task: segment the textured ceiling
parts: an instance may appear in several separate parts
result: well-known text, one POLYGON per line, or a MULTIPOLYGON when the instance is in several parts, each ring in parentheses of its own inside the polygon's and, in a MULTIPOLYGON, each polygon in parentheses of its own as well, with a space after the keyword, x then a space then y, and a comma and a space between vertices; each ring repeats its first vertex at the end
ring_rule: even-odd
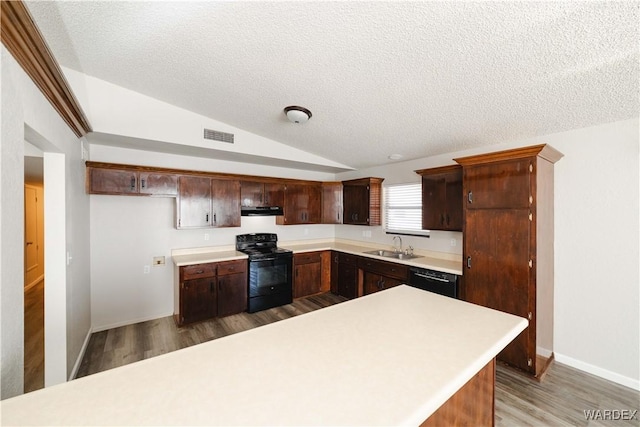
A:
POLYGON ((63 1, 59 2, 26 2, 57 60, 63 65, 237 127, 356 168, 389 163, 388 154, 397 153, 412 159, 639 116, 639 2, 248 2, 139 2, 63 1), (282 109, 289 105, 300 105, 312 110, 313 118, 302 126, 287 122, 282 109))

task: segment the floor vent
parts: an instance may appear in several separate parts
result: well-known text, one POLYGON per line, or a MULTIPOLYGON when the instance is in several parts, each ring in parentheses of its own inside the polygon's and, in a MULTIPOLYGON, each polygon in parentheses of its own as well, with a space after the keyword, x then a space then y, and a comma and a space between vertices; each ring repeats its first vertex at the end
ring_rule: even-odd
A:
POLYGON ((204 128, 204 139, 212 140, 217 141, 234 144, 234 134, 217 131, 204 128))

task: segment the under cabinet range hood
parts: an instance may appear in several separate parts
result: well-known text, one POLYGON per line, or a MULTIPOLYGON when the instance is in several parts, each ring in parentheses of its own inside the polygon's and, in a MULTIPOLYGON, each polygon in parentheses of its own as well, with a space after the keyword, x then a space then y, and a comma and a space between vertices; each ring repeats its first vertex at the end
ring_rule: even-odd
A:
POLYGON ((241 209, 241 216, 277 216, 284 215, 282 207, 278 206, 254 206, 250 207, 242 206, 241 209))

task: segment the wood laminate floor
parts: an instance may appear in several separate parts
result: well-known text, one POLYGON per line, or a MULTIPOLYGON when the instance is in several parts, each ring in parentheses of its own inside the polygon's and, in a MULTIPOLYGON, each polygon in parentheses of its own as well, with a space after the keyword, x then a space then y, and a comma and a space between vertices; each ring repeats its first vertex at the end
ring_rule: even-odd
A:
POLYGON ((32 287, 25 291, 24 299, 24 393, 44 388, 44 279, 32 287))
MULTIPOLYGON (((588 420, 584 411, 593 411, 594 416, 623 418, 623 410, 628 418, 633 412, 640 409, 640 393, 633 390, 558 363, 554 362, 549 369, 543 382, 539 382, 519 372, 498 364, 496 375, 496 426, 640 426, 640 415, 636 414, 632 419, 602 419, 588 420)), ((239 332, 342 302, 344 298, 328 293, 297 299, 291 304, 251 314, 244 313, 177 328, 172 317, 167 317, 117 328, 92 334, 78 374, 81 377, 239 332)))

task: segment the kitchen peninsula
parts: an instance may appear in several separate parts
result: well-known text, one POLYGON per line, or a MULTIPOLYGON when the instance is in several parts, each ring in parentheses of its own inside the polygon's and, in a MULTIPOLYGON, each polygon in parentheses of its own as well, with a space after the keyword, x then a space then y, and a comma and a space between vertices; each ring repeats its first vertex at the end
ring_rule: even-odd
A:
POLYGON ((494 357, 528 325, 526 319, 404 286, 397 287, 299 316, 6 400, 0 403, 3 424, 14 425, 386 425, 450 424, 460 421, 458 416, 472 416, 474 425, 493 423, 494 357), (451 410, 453 406, 472 404, 464 409, 451 410))

